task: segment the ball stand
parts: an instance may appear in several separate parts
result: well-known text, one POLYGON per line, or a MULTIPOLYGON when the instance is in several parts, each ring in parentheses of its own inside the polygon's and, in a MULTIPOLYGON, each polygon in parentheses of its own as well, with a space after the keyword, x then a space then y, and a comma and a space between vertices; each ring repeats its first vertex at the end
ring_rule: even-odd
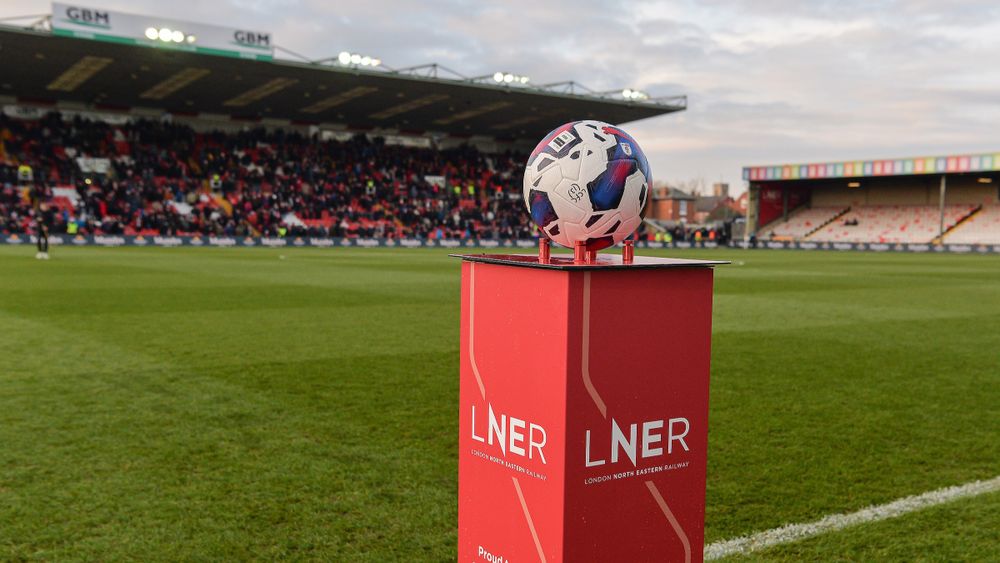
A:
POLYGON ((628 241, 620 254, 588 252, 583 244, 575 246, 573 255, 552 255, 549 240, 541 239, 537 254, 479 254, 462 256, 459 398, 458 561, 700 561, 702 556, 708 419, 708 397, 713 269, 720 262, 635 256, 628 241))
MULTIPOLYGON (((597 264, 597 252, 586 248, 586 241, 577 241, 574 246, 574 256, 573 260, 574 264, 597 264)), ((538 259, 538 264, 551 264, 551 243, 549 239, 542 237, 539 238, 538 259)), ((623 241, 622 252, 622 264, 632 264, 634 260, 634 241, 630 239, 623 241)))

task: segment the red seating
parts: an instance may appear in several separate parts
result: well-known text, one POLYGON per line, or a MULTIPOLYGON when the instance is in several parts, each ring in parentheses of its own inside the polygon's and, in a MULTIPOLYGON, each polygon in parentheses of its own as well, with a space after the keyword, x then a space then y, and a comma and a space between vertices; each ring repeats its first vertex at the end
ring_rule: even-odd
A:
POLYGON ((821 225, 844 211, 845 207, 816 207, 814 208, 804 208, 793 212, 786 221, 779 219, 769 224, 758 233, 759 238, 787 238, 797 240, 801 239, 814 229, 816 225, 821 225))
MULTIPOLYGON (((894 205, 892 206, 855 206, 850 211, 811 235, 807 240, 822 242, 867 242, 890 243, 930 243, 940 235, 940 207, 915 205, 911 206, 894 205)), ((969 204, 945 206, 944 226, 946 230, 955 224, 974 210, 977 206, 969 204)))

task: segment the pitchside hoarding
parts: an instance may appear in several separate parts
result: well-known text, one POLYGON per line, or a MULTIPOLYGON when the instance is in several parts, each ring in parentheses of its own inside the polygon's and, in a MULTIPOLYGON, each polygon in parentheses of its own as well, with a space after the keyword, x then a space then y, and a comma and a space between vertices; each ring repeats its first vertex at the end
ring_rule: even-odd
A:
MULTIPOLYGON (((332 238, 316 237, 289 237, 285 238, 214 236, 68 235, 50 235, 50 244, 64 244, 78 246, 154 246, 169 247, 182 246, 237 247, 311 247, 320 248, 343 247, 459 248, 537 248, 537 240, 441 239, 332 238)), ((1000 254, 1000 245, 988 244, 956 244, 939 246, 930 244, 834 243, 761 241, 755 246, 742 242, 733 242, 729 246, 740 248, 794 249, 803 250, 846 250, 884 252, 940 252, 955 253, 1000 254)), ((635 248, 664 249, 717 248, 719 244, 712 242, 675 242, 635 241, 635 248)), ((0 243, 13 245, 35 243, 34 235, 14 234, 0 234, 0 243)))
POLYGON ((273 45, 270 33, 175 20, 170 18, 138 15, 60 3, 53 3, 51 24, 53 34, 58 35, 128 44, 172 49, 198 53, 236 57, 257 60, 273 60, 273 45))

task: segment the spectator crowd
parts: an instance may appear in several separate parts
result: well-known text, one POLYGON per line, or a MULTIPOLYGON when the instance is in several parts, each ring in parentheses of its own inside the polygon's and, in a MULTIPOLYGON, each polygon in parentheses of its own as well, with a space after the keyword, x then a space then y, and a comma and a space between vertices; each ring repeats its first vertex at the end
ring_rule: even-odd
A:
POLYGON ((75 234, 169 234, 423 238, 531 238, 531 223, 520 199, 520 170, 525 158, 517 153, 485 154, 470 146, 445 149, 403 147, 360 135, 345 141, 325 140, 291 131, 255 129, 232 133, 202 132, 169 121, 135 120, 116 125, 82 118, 65 119, 55 112, 34 121, 0 117, 0 233, 30 233, 35 217, 26 187, 30 185, 41 200, 53 207, 51 232, 75 234))

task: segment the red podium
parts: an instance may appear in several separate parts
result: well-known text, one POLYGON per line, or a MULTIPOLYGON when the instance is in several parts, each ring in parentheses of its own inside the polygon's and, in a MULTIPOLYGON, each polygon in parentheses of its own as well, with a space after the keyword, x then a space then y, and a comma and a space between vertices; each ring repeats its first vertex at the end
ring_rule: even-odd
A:
POLYGON ((724 262, 704 261, 598 255, 586 264, 546 253, 541 257, 517 255, 464 255, 462 269, 458 560, 500 563, 530 561, 702 561, 703 540, 713 266, 724 262))

